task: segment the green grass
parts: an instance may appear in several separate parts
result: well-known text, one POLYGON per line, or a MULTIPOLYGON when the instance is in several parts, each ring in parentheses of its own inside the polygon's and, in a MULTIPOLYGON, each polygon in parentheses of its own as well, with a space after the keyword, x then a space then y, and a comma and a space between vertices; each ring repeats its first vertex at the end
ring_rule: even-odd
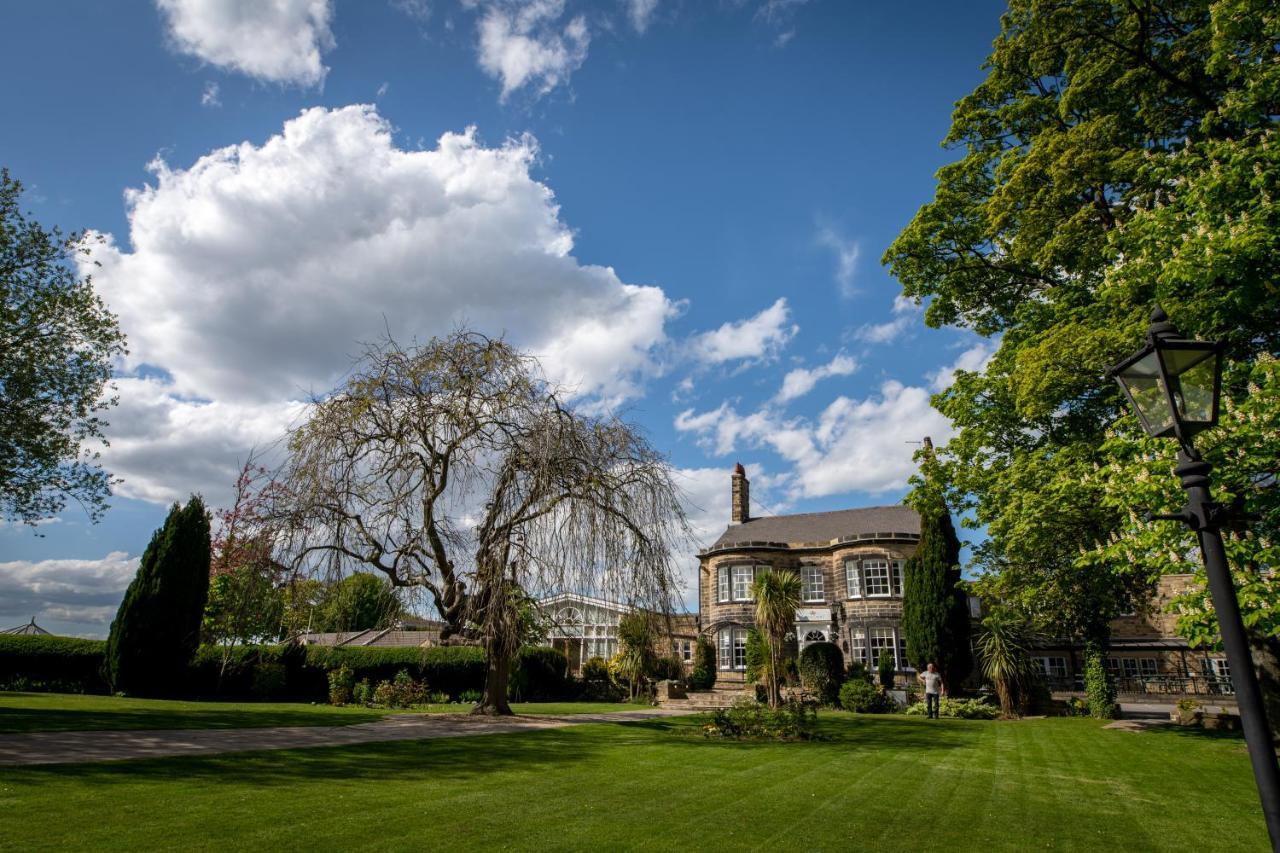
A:
MULTIPOLYGON (((327 726, 374 722, 389 713, 407 712, 357 707, 337 707, 301 703, 205 702, 142 699, 91 695, 0 692, 0 733, 44 731, 163 729, 210 729, 285 726, 327 726)), ((636 709, 636 706, 595 703, 517 703, 512 706, 518 714, 574 714, 636 709)), ((408 713, 465 713, 470 706, 453 704, 410 709, 408 713)))
POLYGON ((1098 721, 1066 718, 1000 722, 826 714, 821 723, 830 740, 810 743, 743 743, 703 740, 696 717, 593 725, 525 733, 333 748, 40 768, 6 768, 0 774, 0 847, 93 849, 452 850, 797 850, 956 851, 1091 850, 1108 851, 1263 850, 1267 841, 1242 740, 1180 730, 1133 733, 1103 729, 1098 721))

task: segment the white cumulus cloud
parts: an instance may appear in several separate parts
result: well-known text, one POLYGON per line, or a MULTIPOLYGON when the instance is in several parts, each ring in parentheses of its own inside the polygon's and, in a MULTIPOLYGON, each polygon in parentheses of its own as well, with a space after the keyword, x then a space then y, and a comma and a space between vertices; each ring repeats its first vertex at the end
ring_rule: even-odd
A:
POLYGON ((155 183, 127 193, 130 249, 110 237, 93 252, 95 283, 131 340, 127 370, 143 369, 121 385, 121 409, 113 415, 106 466, 126 479, 126 494, 162 501, 228 484, 250 447, 267 442, 296 416, 299 400, 331 389, 364 342, 388 330, 403 343, 450 331, 462 322, 538 354, 551 377, 569 387, 577 399, 611 406, 640 393, 644 378, 658 370, 657 353, 666 343, 665 324, 676 309, 659 287, 623 283, 610 268, 580 264, 572 255, 573 239, 549 188, 529 175, 538 148, 530 136, 486 147, 472 130, 444 135, 433 150, 401 150, 373 106, 306 110, 259 146, 249 141, 213 151, 185 168, 154 162, 155 183))
POLYGON ((481 69, 502 84, 501 99, 505 101, 512 93, 526 86, 532 87, 537 95, 545 94, 568 81, 572 73, 585 62, 590 42, 590 34, 584 15, 575 16, 562 26, 560 21, 565 11, 565 0, 492 0, 485 7, 478 24, 478 59, 481 69))
POLYGON ((222 68, 239 72, 263 81, 311 86, 322 83, 328 70, 322 63, 321 54, 335 45, 329 25, 334 11, 331 0, 155 0, 165 22, 169 40, 176 50, 222 68))
POLYGON ((800 329, 791 320, 787 301, 784 296, 754 316, 743 320, 726 322, 717 329, 696 335, 692 341, 692 354, 705 364, 715 365, 733 361, 759 361, 773 359, 800 329))
POLYGON ((886 322, 877 324, 865 324, 854 330, 853 337, 860 341, 871 344, 885 344, 893 342, 903 335, 917 320, 921 309, 910 299, 901 295, 895 297, 892 309, 892 319, 886 322))
POLYGON ((943 444, 955 432, 947 419, 931 407, 929 390, 892 381, 883 382, 878 393, 860 400, 840 395, 815 418, 787 418, 771 405, 743 415, 727 402, 716 409, 701 413, 687 410, 676 416, 675 429, 694 434, 709 452, 725 456, 742 446, 770 448, 791 464, 790 497, 811 498, 856 491, 881 493, 904 487, 915 467, 912 456, 918 442, 926 435, 943 444))
POLYGON ((57 631, 65 624, 74 629, 88 628, 90 633, 104 635, 138 566, 138 559, 123 552, 111 552, 101 559, 58 559, 0 562, 0 628, 14 627, 34 617, 41 627, 57 631))
POLYGON ((963 351, 952 364, 944 366, 929 374, 930 387, 936 392, 940 392, 950 387, 958 371, 979 372, 984 371, 1000 346, 998 340, 981 340, 963 351))
POLYGON ((830 377, 851 375, 857 370, 858 364, 856 360, 844 354, 838 354, 828 364, 813 368, 797 368, 790 371, 785 375, 783 383, 776 397, 779 402, 786 402, 801 397, 813 389, 819 381, 830 377))

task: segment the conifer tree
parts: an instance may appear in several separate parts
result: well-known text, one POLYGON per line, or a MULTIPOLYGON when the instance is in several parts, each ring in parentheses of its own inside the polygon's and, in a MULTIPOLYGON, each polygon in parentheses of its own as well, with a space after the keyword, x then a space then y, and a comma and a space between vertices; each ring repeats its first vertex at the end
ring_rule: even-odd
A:
POLYGON ((972 660, 967 595, 961 586, 960 543, 945 503, 929 478, 934 461, 928 444, 922 466, 924 481, 917 480, 916 502, 921 518, 921 535, 916 551, 903 567, 903 607, 902 628, 906 640, 908 660, 920 671, 932 661, 948 685, 958 684, 966 678, 972 669, 972 660))
POLYGON ((161 528, 155 532, 141 559, 138 572, 128 588, 110 631, 106 655, 106 677, 113 691, 139 695, 165 695, 178 691, 185 682, 185 670, 198 647, 202 618, 209 587, 210 553, 209 518, 202 500, 194 495, 183 508, 175 503, 161 528))

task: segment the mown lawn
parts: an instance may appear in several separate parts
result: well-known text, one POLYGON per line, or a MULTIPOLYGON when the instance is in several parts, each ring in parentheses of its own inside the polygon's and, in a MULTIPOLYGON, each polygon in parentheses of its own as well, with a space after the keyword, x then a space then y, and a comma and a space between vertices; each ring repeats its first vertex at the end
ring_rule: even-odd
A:
POLYGON ((1267 841, 1242 740, 1173 730, 1138 733, 1104 730, 1096 720, 1059 718, 1005 723, 827 713, 822 722, 828 741, 784 744, 707 741, 700 736, 697 717, 592 725, 525 733, 320 749, 38 768, 5 768, 0 774, 0 847, 9 849, 536 850, 855 850, 888 851, 1088 850, 1109 851, 1263 850, 1267 841))
MULTIPOLYGON (((174 701, 71 694, 0 692, 0 732, 150 729, 208 729, 286 726, 321 726, 346 725, 376 721, 389 713, 407 712, 357 707, 337 707, 299 703, 255 703, 174 701)), ((591 703, 525 703, 512 706, 520 714, 575 714, 637 709, 634 705, 591 703)), ((453 704, 411 708, 408 713, 465 713, 471 706, 453 704)))

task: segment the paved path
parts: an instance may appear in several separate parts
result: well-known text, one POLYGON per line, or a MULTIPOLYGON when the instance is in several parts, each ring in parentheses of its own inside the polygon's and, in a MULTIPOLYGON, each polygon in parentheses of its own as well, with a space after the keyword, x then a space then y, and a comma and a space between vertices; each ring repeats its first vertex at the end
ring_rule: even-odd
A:
POLYGON ((624 722, 679 715, 688 711, 655 709, 593 714, 502 717, 473 717, 463 714, 395 714, 376 722, 344 726, 308 726, 206 730, 161 730, 36 732, 0 735, 0 766, 73 763, 212 754, 233 752, 335 746, 364 743, 480 735, 549 729, 587 723, 624 722))

